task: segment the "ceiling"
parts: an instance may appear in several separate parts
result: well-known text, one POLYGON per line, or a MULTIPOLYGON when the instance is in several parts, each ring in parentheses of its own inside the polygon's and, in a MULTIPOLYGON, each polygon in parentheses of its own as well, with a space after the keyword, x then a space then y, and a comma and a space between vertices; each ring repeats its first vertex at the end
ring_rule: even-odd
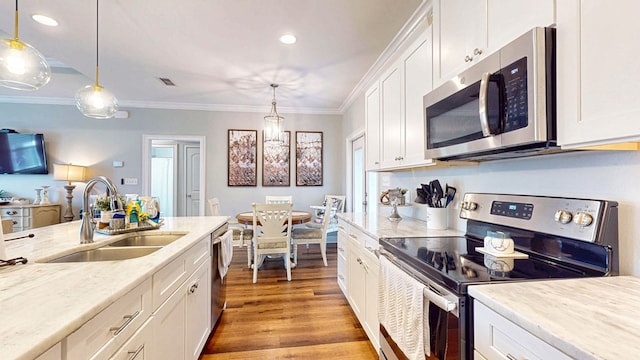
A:
MULTIPOLYGON (((100 84, 115 94, 122 108, 133 107, 170 108, 268 112, 272 96, 271 82, 279 84, 276 95, 279 112, 341 113, 385 49, 401 31, 424 0, 104 0, 100 2, 99 41, 100 84), (295 45, 282 45, 278 40, 283 33, 292 33, 299 39, 295 45), (169 87, 160 82, 159 77, 171 79, 176 86, 169 87)), ((24 0, 19 3, 19 39, 35 47, 49 59, 53 69, 51 81, 38 91, 28 92, 0 88, 0 101, 72 104, 77 89, 94 82, 96 54, 96 2, 84 0, 44 1, 24 0), (56 19, 60 26, 48 27, 31 20, 32 14, 42 14, 56 19)), ((4 0, 0 5, 0 37, 13 38, 15 2, 4 0)))

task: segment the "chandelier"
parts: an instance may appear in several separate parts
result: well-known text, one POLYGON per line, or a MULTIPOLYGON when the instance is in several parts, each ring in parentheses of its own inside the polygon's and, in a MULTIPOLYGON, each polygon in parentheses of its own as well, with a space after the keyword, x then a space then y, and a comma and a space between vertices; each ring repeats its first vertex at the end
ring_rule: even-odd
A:
POLYGON ((264 133, 264 142, 271 142, 284 143, 284 139, 283 122, 284 118, 277 113, 276 106, 275 91, 278 86, 277 84, 271 84, 273 91, 273 95, 271 111, 268 115, 264 117, 265 124, 264 133))

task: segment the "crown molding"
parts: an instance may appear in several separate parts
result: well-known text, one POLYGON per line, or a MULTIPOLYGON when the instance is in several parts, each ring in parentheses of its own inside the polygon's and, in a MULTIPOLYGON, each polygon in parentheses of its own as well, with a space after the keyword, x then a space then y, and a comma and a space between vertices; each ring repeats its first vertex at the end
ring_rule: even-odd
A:
MULTIPOLYGON (((210 104, 188 103, 151 102, 139 101, 122 101, 118 104, 121 109, 126 108, 136 108, 153 109, 176 110, 206 111, 221 112, 237 112, 260 113, 268 114, 269 110, 268 106, 240 105, 228 105, 210 104)), ((75 101, 70 98, 38 97, 32 96, 0 96, 0 103, 30 104, 53 105, 66 105, 75 106, 75 101)), ((301 108, 279 107, 280 113, 297 114, 322 115, 343 115, 339 109, 325 108, 301 108)))
POLYGON ((420 28, 424 23, 428 13, 432 8, 431 0, 423 0, 421 3, 398 33, 380 55, 347 97, 339 108, 340 113, 344 113, 350 105, 354 102, 356 98, 368 88, 374 79, 377 78, 388 63, 416 32, 421 30, 420 28))

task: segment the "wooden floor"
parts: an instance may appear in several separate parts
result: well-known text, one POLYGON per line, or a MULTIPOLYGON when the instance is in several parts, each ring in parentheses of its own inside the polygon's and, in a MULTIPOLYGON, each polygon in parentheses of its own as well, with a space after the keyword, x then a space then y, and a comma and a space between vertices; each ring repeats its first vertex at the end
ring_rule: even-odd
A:
POLYGON ((233 359, 351 359, 365 360, 378 358, 377 352, 373 348, 337 284, 336 277, 336 243, 327 245, 328 268, 323 266, 322 259, 317 245, 299 247, 298 267, 292 270, 292 280, 288 283, 282 259, 267 260, 258 273, 257 284, 252 284, 252 270, 246 267, 246 248, 235 248, 232 264, 227 277, 227 307, 200 358, 202 360, 233 359))

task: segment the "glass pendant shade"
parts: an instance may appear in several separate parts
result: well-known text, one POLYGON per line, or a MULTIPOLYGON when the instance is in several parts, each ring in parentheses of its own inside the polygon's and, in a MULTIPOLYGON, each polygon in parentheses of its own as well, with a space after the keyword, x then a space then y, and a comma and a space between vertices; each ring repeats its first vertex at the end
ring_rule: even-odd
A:
POLYGON ((284 135, 283 122, 284 118, 278 114, 276 109, 275 90, 278 86, 277 84, 273 84, 269 85, 273 88, 273 93, 272 106, 270 114, 264 117, 264 142, 273 142, 284 143, 284 135))
POLYGON ((99 84, 99 0, 96 0, 96 54, 95 83, 84 87, 77 91, 75 97, 76 106, 84 116, 99 119, 108 119, 114 117, 118 109, 118 102, 115 96, 109 91, 99 84))
POLYGON ((284 142, 284 134, 282 124, 283 117, 276 114, 274 115, 269 115, 264 117, 265 122, 264 137, 265 137, 264 142, 284 142))
POLYGON ((19 40, 18 37, 18 4, 16 0, 15 22, 14 27, 15 34, 13 39, 2 39, 0 42, 0 86, 18 90, 34 91, 40 88, 48 83, 51 77, 51 70, 49 65, 42 54, 36 49, 30 45, 19 40))
POLYGON ((112 118, 116 113, 118 109, 118 102, 115 96, 108 90, 99 85, 88 85, 78 90, 75 96, 76 106, 84 116, 99 119, 105 119, 112 118))

